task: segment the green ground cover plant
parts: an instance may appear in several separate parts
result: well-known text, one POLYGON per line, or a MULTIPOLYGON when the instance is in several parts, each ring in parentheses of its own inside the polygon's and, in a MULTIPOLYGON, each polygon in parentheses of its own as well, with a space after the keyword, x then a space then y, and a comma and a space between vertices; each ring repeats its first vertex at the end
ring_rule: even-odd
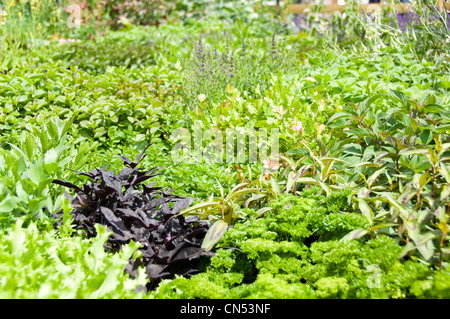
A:
POLYGON ((380 13, 363 14, 350 5, 343 14, 284 17, 268 6, 255 10, 253 1, 75 1, 83 13, 80 28, 68 25, 67 1, 0 1, 0 45, 0 296, 7 298, 240 298, 378 298, 397 299, 450 298, 449 233, 450 190, 449 89, 448 16, 431 5, 417 3, 416 15, 400 15, 391 8, 380 13), (204 133, 199 143, 195 135, 198 129, 255 131, 277 129, 279 134, 270 134, 268 142, 279 141, 277 157, 250 162, 250 148, 245 149, 244 162, 215 161, 195 155, 209 153, 212 143, 228 144, 204 133), (180 129, 194 137, 186 161, 176 162, 172 152, 180 139, 180 129))
POLYGON ((357 229, 371 227, 366 219, 357 212, 349 212, 348 198, 350 190, 335 192, 330 196, 316 195, 319 188, 315 187, 302 196, 284 195, 278 200, 270 202, 274 210, 265 214, 264 218, 238 224, 224 235, 219 245, 238 248, 238 250, 220 250, 211 260, 204 273, 195 276, 189 280, 180 278, 162 283, 156 294, 161 297, 186 298, 380 298, 445 297, 448 288, 442 287, 441 276, 447 276, 445 271, 434 273, 427 267, 410 259, 402 260, 398 258, 401 249, 396 240, 384 235, 364 240, 341 240, 347 232, 357 229))

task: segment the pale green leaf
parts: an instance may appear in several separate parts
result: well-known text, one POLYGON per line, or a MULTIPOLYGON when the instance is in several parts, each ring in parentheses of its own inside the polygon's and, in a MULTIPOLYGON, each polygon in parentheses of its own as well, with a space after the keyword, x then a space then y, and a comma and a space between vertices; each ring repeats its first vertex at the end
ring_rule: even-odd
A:
POLYGON ((228 224, 222 220, 217 220, 211 227, 206 234, 201 247, 207 251, 211 250, 214 246, 222 237, 224 235, 228 228, 228 224))
POLYGON ((368 233, 368 230, 362 229, 358 229, 354 230, 345 235, 340 241, 347 241, 360 238, 362 237, 368 233))

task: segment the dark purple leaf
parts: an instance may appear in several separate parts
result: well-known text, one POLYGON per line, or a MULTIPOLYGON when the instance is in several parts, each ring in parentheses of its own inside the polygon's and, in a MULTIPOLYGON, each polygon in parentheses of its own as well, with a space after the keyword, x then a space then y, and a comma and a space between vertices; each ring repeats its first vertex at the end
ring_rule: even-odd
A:
POLYGON ((149 246, 149 247, 146 248, 148 249, 143 250, 143 256, 146 258, 153 258, 155 255, 155 253, 153 249, 149 246))
POLYGON ((57 179, 55 179, 51 182, 55 184, 56 184, 73 189, 77 192, 83 192, 82 189, 75 185, 71 183, 57 179))
POLYGON ((160 205, 161 205, 170 201, 170 198, 158 198, 153 200, 152 200, 141 209, 145 211, 150 210, 160 205))
POLYGON ((100 207, 100 210, 110 226, 111 226, 113 231, 113 235, 116 239, 120 241, 125 242, 129 241, 131 239, 131 235, 127 228, 125 226, 122 220, 116 216, 115 216, 113 211, 106 207, 100 207))
POLYGON ((155 264, 147 264, 146 268, 146 272, 150 279, 151 278, 161 278, 163 277, 172 274, 169 272, 163 272, 167 267, 167 265, 155 264))
POLYGON ((182 210, 189 206, 193 201, 193 198, 183 198, 185 199, 178 200, 174 203, 171 213, 175 215, 176 214, 180 213, 181 211, 182 210))
POLYGON ((206 252, 203 249, 199 248, 191 247, 187 247, 183 249, 171 260, 171 264, 182 260, 189 260, 197 258, 201 256, 214 256, 214 253, 206 252))
MULTIPOLYGON (((137 266, 144 265, 150 281, 146 288, 153 289, 162 278, 172 278, 176 275, 186 276, 191 274, 198 273, 197 262, 202 256, 211 257, 213 253, 204 251, 200 247, 209 227, 205 221, 199 221, 197 217, 186 217, 178 214, 185 208, 192 204, 193 199, 174 195, 173 190, 155 186, 155 181, 143 186, 143 182, 161 173, 156 171, 162 167, 155 168, 148 170, 141 170, 136 167, 145 156, 148 145, 133 162, 122 156, 125 166, 116 176, 112 170, 106 170, 107 166, 100 169, 94 169, 88 173, 74 171, 79 174, 91 178, 91 182, 78 187, 71 183, 59 180, 55 180, 57 184, 74 189, 77 195, 73 197, 68 197, 73 207, 71 214, 74 218, 73 222, 78 229, 84 229, 89 237, 96 236, 95 224, 107 225, 109 230, 113 232, 104 246, 108 251, 115 252, 121 249, 122 245, 132 240, 142 243, 142 257, 131 261, 124 270, 132 276, 137 275, 137 266)), ((62 218, 61 211, 53 215, 57 218, 62 218)), ((61 225, 60 219, 55 225, 61 225)))
POLYGON ((76 171, 78 170, 68 169, 80 175, 86 176, 92 179, 94 178, 95 174, 84 172, 76 171))

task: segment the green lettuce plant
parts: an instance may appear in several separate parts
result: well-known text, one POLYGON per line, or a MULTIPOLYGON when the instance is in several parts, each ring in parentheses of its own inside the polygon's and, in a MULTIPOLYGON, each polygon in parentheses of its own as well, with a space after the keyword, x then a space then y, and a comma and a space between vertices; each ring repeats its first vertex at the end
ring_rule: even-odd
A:
POLYGON ((142 268, 135 280, 131 278, 123 271, 130 258, 135 258, 139 243, 131 242, 118 253, 114 254, 105 252, 103 246, 112 233, 106 231, 106 227, 96 226, 97 236, 89 239, 75 235, 68 213, 69 209, 67 205, 64 225, 62 230, 58 232, 51 230, 40 231, 36 223, 31 221, 26 227, 23 219, 18 219, 10 229, 1 231, 0 236, 1 257, 0 266, 1 280, 0 285, 1 289, 0 296, 6 299, 78 299, 143 298, 144 294, 137 292, 138 288, 146 283, 145 274, 142 268))

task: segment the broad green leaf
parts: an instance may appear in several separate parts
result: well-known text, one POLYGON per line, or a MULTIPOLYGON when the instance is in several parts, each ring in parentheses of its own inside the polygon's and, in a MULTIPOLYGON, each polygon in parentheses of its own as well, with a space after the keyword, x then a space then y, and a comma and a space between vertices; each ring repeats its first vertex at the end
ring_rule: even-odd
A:
POLYGON ((431 233, 428 233, 424 235, 421 235, 415 243, 417 248, 421 254, 425 259, 425 260, 429 260, 433 255, 434 253, 434 246, 432 240, 435 236, 431 233))
POLYGON ((421 174, 419 173, 414 175, 413 178, 412 183, 411 183, 416 189, 417 190, 422 190, 423 187, 427 184, 430 179, 430 175, 428 171, 425 171, 427 172, 421 174))
POLYGON ((272 191, 277 194, 280 194, 281 192, 280 186, 279 185, 277 181, 273 176, 270 180, 272 191))
POLYGON ((333 116, 332 115, 328 121, 328 124, 330 124, 335 120, 339 118, 346 117, 352 117, 352 115, 344 112, 337 112, 339 113, 335 113, 333 116))
POLYGON ((28 133, 27 132, 24 143, 22 145, 22 149, 30 162, 32 162, 34 158, 36 143, 35 138, 32 134, 28 133))
POLYGON ((398 198, 399 203, 404 206, 407 205, 414 196, 416 193, 416 192, 412 190, 412 188, 408 185, 409 186, 405 187, 403 192, 398 198))
POLYGON ((211 227, 206 234, 201 247, 207 251, 211 250, 214 246, 222 237, 224 235, 228 228, 228 224, 222 220, 217 220, 211 227))
POLYGON ((355 129, 350 129, 344 132, 347 134, 352 136, 363 137, 369 137, 376 138, 375 134, 370 130, 365 128, 353 128, 355 129))
POLYGON ((53 172, 59 165, 57 161, 58 159, 58 155, 55 149, 53 148, 52 148, 45 153, 44 158, 44 167, 45 169, 49 174, 53 172))
POLYGON ((256 211, 256 214, 260 217, 267 212, 272 210, 274 208, 270 207, 264 207, 256 211))
MULTIPOLYGON (((303 148, 296 148, 298 149, 293 149, 286 152, 287 155, 309 155, 309 153, 307 149, 303 148)), ((279 157, 282 158, 282 156, 279 157)))
POLYGON ((45 170, 44 168, 44 164, 42 159, 38 160, 40 161, 36 161, 33 165, 31 165, 25 173, 32 182, 38 187, 39 187, 41 183, 47 180, 48 180, 48 175, 45 170))
POLYGON ((249 204, 253 201, 259 200, 260 199, 266 196, 265 194, 258 194, 256 195, 255 195, 246 200, 245 204, 244 202, 244 207, 249 207, 249 204))
POLYGON ((388 157, 392 158, 396 156, 396 155, 390 152, 384 151, 378 153, 374 160, 374 163, 377 163, 382 159, 386 157, 388 157))
POLYGON ((370 186, 374 183, 378 176, 386 170, 386 168, 382 168, 378 170, 373 173, 367 180, 368 187, 372 187, 370 186))
POLYGON ((47 130, 51 139, 55 140, 56 141, 60 138, 59 133, 58 125, 53 120, 49 120, 46 124, 47 130))
POLYGON ((403 103, 407 103, 407 101, 409 97, 404 93, 397 90, 391 90, 391 94, 392 92, 395 98, 396 97, 397 99, 403 103))
POLYGON ((431 141, 433 138, 432 132, 430 130, 426 130, 419 134, 419 138, 423 145, 428 145, 431 141))
POLYGON ((11 195, 7 195, 0 203, 0 213, 11 213, 14 208, 16 208, 16 205, 20 202, 19 198, 10 196, 11 195))
POLYGON ((233 187, 233 189, 231 189, 230 194, 234 193, 235 192, 239 189, 245 187, 246 187, 250 184, 246 182, 242 183, 241 183, 233 187))
POLYGON ((438 160, 438 154, 435 152, 431 146, 428 146, 428 152, 427 157, 431 163, 436 164, 438 160))
POLYGON ((339 240, 341 241, 347 241, 360 238, 367 234, 368 232, 368 230, 362 229, 358 229, 354 230, 345 235, 344 237, 339 240))
POLYGON ((361 212, 367 219, 370 225, 374 224, 373 223, 372 216, 373 215, 372 210, 366 201, 362 199, 358 199, 358 207, 361 211, 361 212))
POLYGON ((41 144, 42 152, 44 152, 44 153, 51 147, 51 143, 49 140, 48 135, 46 130, 40 130, 39 128, 35 127, 33 127, 33 131, 34 135, 38 137, 41 144))
POLYGON ((368 107, 374 102, 378 99, 382 97, 386 97, 387 95, 384 93, 379 93, 377 94, 376 94, 370 97, 365 101, 364 100, 365 107, 368 107))
POLYGON ((399 256, 399 258, 402 258, 411 251, 412 251, 417 248, 416 247, 414 244, 414 242, 410 242, 408 243, 404 246, 402 251, 399 256))

